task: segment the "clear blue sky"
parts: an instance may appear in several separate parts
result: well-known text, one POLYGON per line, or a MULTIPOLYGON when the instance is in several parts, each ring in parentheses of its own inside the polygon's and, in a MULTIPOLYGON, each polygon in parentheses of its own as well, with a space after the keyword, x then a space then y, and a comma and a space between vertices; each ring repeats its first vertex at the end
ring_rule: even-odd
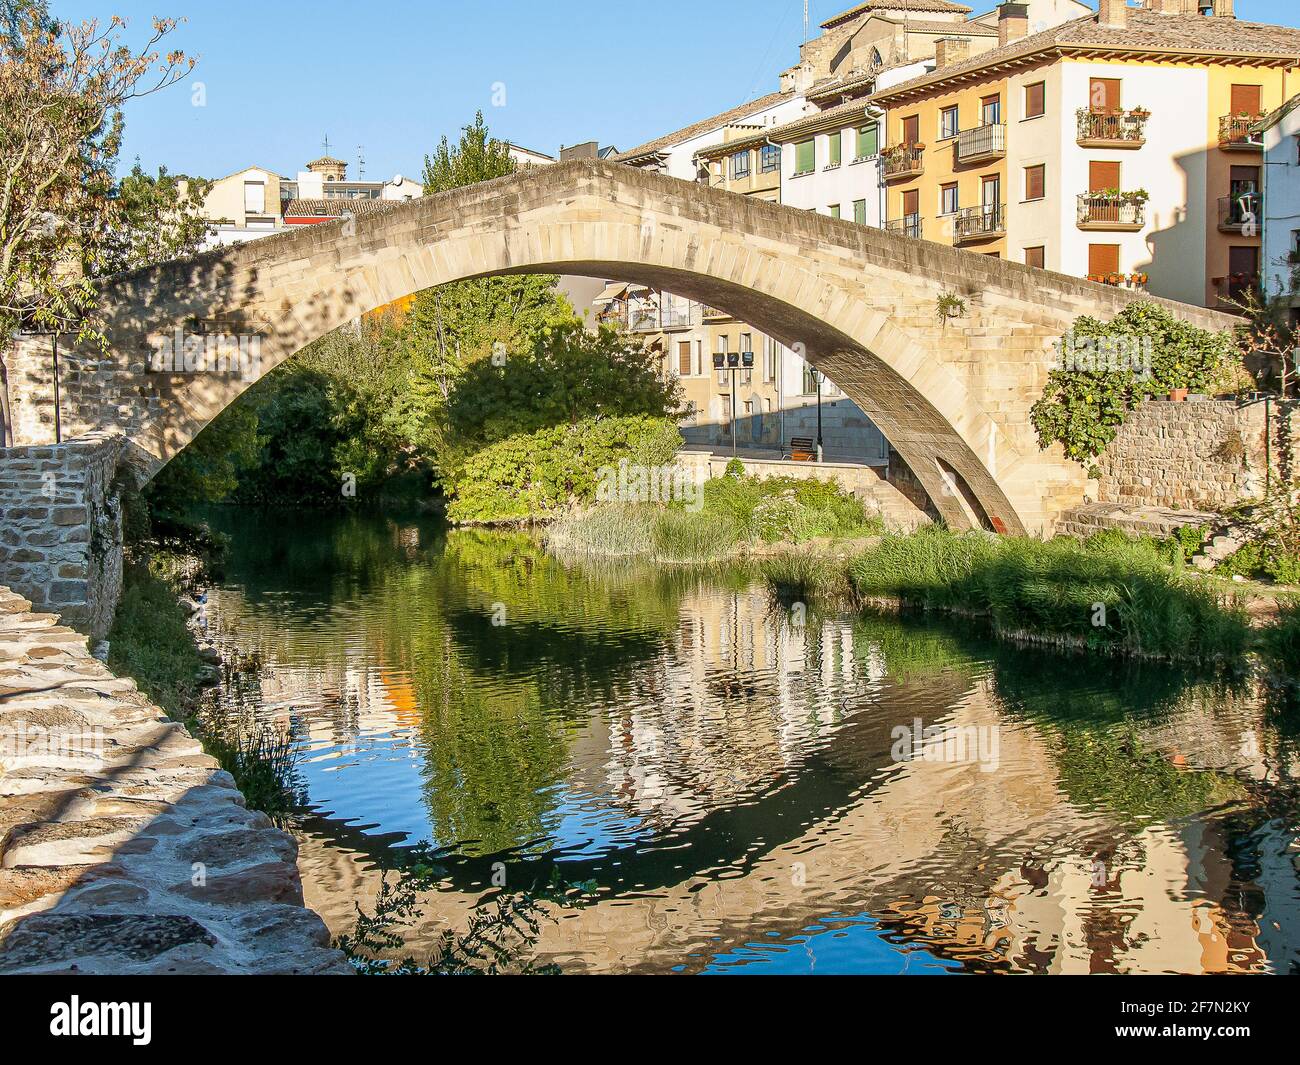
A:
MULTIPOLYGON (((327 133, 332 153, 347 160, 354 175, 358 145, 365 145, 366 177, 419 176, 423 157, 445 132, 453 136, 481 108, 493 134, 553 155, 561 145, 592 139, 624 149, 775 89, 778 72, 795 63, 802 34, 802 0, 409 0, 337 3, 331 0, 51 0, 52 11, 62 18, 127 17, 129 38, 146 31, 153 14, 188 18, 175 34, 176 45, 200 60, 188 83, 128 107, 124 166, 138 156, 148 169, 164 163, 172 171, 217 178, 254 163, 291 174, 320 153, 327 133), (193 81, 204 83, 206 107, 191 106, 193 81), (505 86, 505 107, 492 106, 495 83, 505 86)), ((1240 19, 1300 25, 1296 0, 1236 0, 1240 19)), ((853 5, 856 0, 813 0, 811 26, 853 5)))

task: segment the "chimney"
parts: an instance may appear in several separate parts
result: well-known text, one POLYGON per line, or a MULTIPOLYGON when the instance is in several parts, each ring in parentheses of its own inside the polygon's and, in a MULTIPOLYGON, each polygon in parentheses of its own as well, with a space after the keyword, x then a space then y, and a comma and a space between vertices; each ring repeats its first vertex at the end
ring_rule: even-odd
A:
POLYGON ((999 46, 1003 46, 1026 37, 1028 30, 1028 8, 1026 4, 1020 3, 1002 3, 998 9, 999 46))
POLYGON ((968 58, 970 54, 970 38, 950 37, 937 40, 935 44, 935 53, 936 69, 941 69, 968 58))
POLYGON ((1216 17, 1230 19, 1235 19, 1234 6, 1234 0, 1213 0, 1212 7, 1213 16, 1216 17))
POLYGON ((1127 27, 1127 17, 1128 11, 1127 0, 1099 0, 1098 22, 1100 26, 1121 29, 1127 27))

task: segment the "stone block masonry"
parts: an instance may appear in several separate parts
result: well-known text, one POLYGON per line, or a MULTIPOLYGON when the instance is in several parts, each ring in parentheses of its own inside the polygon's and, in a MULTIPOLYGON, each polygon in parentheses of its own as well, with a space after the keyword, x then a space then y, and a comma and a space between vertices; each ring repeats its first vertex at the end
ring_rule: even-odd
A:
POLYGON ((98 640, 107 634, 122 587, 122 522, 115 478, 126 443, 122 434, 98 432, 58 444, 23 446, 0 450, 0 582, 28 597, 38 608, 59 612, 65 620, 98 640))
POLYGON ((1186 402, 1148 401, 1133 412, 1099 460, 1099 502, 1120 504, 1125 507, 1157 507, 1184 510, 1219 511, 1263 495, 1269 476, 1276 483, 1300 475, 1297 459, 1298 403, 1277 401, 1191 400, 1186 402))
POLYGON ((87 652, 86 639, 50 615, 32 612, 30 601, 0 587, 0 974, 344 974, 352 971, 317 914, 304 906, 295 841, 261 814, 247 809, 233 781, 180 725, 171 721, 127 680, 117 678, 87 652))

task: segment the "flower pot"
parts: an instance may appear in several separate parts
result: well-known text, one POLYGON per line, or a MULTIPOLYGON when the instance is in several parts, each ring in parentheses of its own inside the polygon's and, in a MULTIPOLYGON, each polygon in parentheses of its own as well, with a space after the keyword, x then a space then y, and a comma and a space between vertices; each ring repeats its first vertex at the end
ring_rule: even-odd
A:
POLYGON ((1187 398, 1189 389, 1185 388, 1179 388, 1171 389, 1168 394, 1169 401, 1174 402, 1184 402, 1187 398))

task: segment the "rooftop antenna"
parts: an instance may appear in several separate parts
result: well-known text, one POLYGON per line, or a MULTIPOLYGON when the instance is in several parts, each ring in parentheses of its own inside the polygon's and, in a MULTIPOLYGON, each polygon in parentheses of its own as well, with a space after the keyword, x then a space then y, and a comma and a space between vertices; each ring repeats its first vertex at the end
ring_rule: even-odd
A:
POLYGON ((323 140, 323 147, 325 156, 329 156, 329 139, 327 133, 323 140))
POLYGON ((364 145, 357 145, 357 158, 358 162, 357 173, 357 179, 360 180, 364 179, 365 158, 364 157, 364 145))
POLYGON ((806 45, 809 39, 809 0, 804 0, 803 5, 803 43, 806 45))

